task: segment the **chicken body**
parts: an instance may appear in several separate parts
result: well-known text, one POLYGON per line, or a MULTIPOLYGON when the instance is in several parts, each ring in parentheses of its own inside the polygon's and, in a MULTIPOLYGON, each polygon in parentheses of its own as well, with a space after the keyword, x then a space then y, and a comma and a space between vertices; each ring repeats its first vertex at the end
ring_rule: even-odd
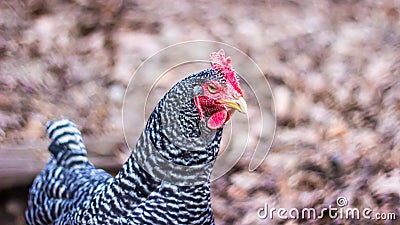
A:
MULTIPOLYGON (((214 224, 210 198, 210 176, 214 162, 218 154, 223 129, 222 125, 230 118, 231 110, 223 105, 229 100, 229 106, 237 102, 233 107, 244 111, 243 102, 230 99, 219 102, 223 93, 213 99, 214 94, 219 94, 207 85, 211 82, 221 88, 229 88, 229 80, 220 69, 210 68, 186 78, 176 84, 160 101, 152 113, 132 153, 115 178, 104 171, 96 168, 88 160, 81 134, 74 123, 67 119, 50 122, 47 126, 47 134, 52 141, 49 147, 52 156, 43 172, 36 177, 30 190, 25 219, 29 225, 44 224, 190 224, 214 224), (214 91, 207 98, 207 90, 214 91), (198 96, 202 97, 201 101, 195 101, 198 96)), ((235 98, 242 96, 235 94, 235 98)))

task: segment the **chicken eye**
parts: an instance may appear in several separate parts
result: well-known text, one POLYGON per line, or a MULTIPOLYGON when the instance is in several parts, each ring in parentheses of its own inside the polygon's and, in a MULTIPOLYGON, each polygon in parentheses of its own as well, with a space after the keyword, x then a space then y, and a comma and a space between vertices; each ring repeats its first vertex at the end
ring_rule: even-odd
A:
POLYGON ((207 87, 209 92, 213 94, 217 92, 218 90, 218 88, 212 85, 208 85, 207 87))

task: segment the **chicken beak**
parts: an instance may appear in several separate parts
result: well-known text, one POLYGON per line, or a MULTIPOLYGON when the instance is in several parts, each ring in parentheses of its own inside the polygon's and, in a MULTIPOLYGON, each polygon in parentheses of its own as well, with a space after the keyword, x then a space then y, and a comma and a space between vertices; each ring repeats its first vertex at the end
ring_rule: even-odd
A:
POLYGON ((238 111, 241 113, 246 114, 247 112, 247 105, 243 97, 239 97, 238 99, 228 100, 221 100, 217 101, 223 104, 227 107, 238 111))

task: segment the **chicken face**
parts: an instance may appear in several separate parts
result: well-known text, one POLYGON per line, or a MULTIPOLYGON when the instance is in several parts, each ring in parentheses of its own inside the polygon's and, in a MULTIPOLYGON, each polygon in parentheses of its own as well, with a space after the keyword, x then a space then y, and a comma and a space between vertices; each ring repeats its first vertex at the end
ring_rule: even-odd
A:
POLYGON ((195 96, 194 100, 201 120, 206 122, 208 128, 213 129, 221 128, 230 118, 234 112, 236 110, 242 113, 247 113, 247 106, 243 96, 243 92, 239 85, 239 83, 234 71, 231 67, 230 62, 231 61, 229 57, 225 58, 224 50, 221 50, 217 53, 211 53, 210 59, 212 68, 221 76, 211 78, 203 83, 201 86, 203 90, 203 95, 199 96, 195 96))

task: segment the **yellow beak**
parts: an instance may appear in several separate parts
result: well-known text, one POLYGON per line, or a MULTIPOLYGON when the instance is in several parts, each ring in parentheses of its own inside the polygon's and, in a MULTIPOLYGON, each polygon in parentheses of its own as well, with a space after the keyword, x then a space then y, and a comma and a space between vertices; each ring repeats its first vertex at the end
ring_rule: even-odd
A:
POLYGON ((238 111, 245 114, 247 113, 247 105, 243 97, 239 97, 238 99, 230 100, 218 100, 218 102, 225 104, 227 107, 238 111))

